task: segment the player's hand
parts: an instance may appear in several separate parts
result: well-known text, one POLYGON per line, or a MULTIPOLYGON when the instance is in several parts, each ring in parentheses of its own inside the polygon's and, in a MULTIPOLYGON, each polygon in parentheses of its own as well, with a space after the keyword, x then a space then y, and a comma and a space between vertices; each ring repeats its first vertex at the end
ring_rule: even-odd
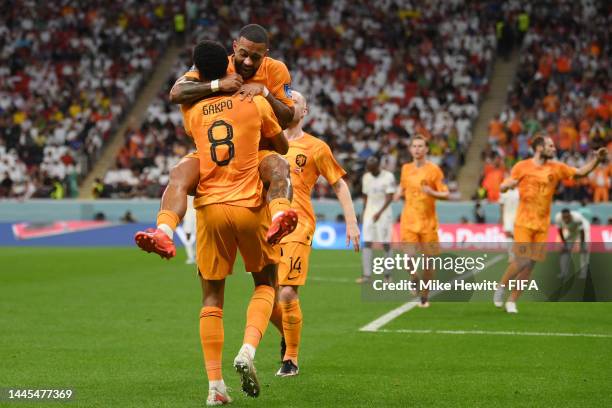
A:
POLYGON ((243 84, 238 90, 235 95, 237 94, 240 95, 240 100, 248 99, 249 103, 253 100, 254 96, 263 94, 264 85, 260 84, 252 83, 247 84, 243 84))
POLYGON ((516 188, 519 183, 519 180, 510 178, 504 180, 501 186, 501 192, 505 192, 512 189, 516 188))
POLYGON ((422 192, 429 195, 433 195, 434 191, 432 188, 427 185, 422 185, 421 188, 422 192))
POLYGON ((356 222, 350 222, 352 223, 347 223, 346 228, 346 246, 348 247, 352 241, 355 252, 359 252, 360 248, 360 232, 358 226, 356 222))
POLYGON ((381 214, 382 213, 378 212, 374 214, 373 217, 373 221, 376 222, 378 221, 381 215, 381 214))
POLYGON ((230 73, 224 77, 219 80, 219 90, 222 92, 234 92, 238 91, 243 84, 243 78, 239 74, 235 73, 230 73))
POLYGON ((603 147, 601 147, 596 151, 596 155, 599 162, 601 162, 605 161, 608 155, 608 153, 607 148, 603 147))

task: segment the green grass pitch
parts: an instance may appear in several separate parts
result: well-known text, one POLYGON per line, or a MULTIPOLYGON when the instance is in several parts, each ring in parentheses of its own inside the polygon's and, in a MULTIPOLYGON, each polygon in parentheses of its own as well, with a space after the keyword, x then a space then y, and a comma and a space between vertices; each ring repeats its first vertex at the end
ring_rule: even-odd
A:
MULTIPOLYGON (((255 358, 262 387, 261 398, 251 399, 241 394, 237 376, 230 365, 241 343, 247 303, 253 286, 240 263, 226 285, 224 369, 225 382, 233 389, 234 406, 289 407, 331 407, 346 406, 401 407, 612 406, 612 338, 499 335, 443 334, 435 330, 473 330, 612 334, 612 303, 520 303, 520 315, 510 316, 495 309, 489 302, 459 303, 432 303, 432 308, 411 310, 384 326, 385 332, 359 332, 359 328, 400 305, 396 302, 363 302, 360 287, 353 282, 360 270, 359 256, 349 251, 313 251, 309 283, 301 291, 304 324, 299 377, 282 379, 273 376, 278 367, 278 332, 270 326, 255 358), (433 330, 433 333, 407 333, 400 330, 433 330)), ((68 403, 29 403, 0 401, 0 406, 143 407, 202 407, 208 394, 198 335, 200 291, 194 268, 183 264, 184 254, 169 262, 133 248, 78 249, 0 248, 0 387, 37 388, 74 388, 76 398, 68 403)))

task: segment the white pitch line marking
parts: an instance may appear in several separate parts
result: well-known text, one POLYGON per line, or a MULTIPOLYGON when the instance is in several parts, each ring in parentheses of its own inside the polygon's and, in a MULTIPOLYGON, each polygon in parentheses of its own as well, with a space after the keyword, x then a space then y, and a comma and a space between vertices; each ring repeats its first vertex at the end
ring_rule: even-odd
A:
POLYGON ((438 334, 461 335, 494 335, 517 336, 532 336, 555 337, 577 337, 600 338, 612 338, 612 334, 580 333, 539 332, 502 331, 465 330, 435 330, 399 329, 394 330, 384 329, 376 330, 374 332, 387 333, 396 333, 419 334, 438 334))
MULTIPOLYGON (((418 301, 414 300, 406 303, 394 309, 362 327, 358 330, 365 332, 375 332, 399 316, 411 310, 418 305, 418 301)), ((458 280, 462 280, 475 275, 483 271, 487 268, 495 264, 506 257, 506 255, 497 255, 485 264, 485 268, 477 272, 474 269, 467 273, 460 275, 451 281, 451 283, 458 280)), ((432 292, 430 298, 434 297, 440 292, 432 292)))

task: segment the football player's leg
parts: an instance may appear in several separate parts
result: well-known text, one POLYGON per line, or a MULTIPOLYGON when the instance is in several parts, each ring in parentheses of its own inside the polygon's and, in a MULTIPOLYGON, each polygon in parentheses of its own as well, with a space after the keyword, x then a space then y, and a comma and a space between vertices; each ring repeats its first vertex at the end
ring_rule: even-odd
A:
POLYGON ((267 234, 267 241, 272 244, 278 243, 285 236, 291 233, 297 225, 298 218, 296 212, 289 207, 293 196, 290 174, 290 168, 288 163, 282 156, 270 151, 260 151, 260 158, 259 173, 262 181, 267 189, 267 200, 272 218, 272 223, 267 234))
POLYGON ((311 246, 300 242, 290 242, 283 245, 283 254, 279 265, 278 276, 280 288, 279 294, 280 303, 283 311, 283 328, 286 344, 286 350, 281 368, 277 372, 277 376, 292 376, 298 374, 298 354, 301 337, 302 326, 303 324, 302 313, 299 301, 298 292, 299 287, 305 285, 309 266, 309 257, 311 250, 311 246))
MULTIPOLYGON (((391 245, 392 229, 392 223, 390 219, 388 222, 379 221, 378 230, 378 236, 380 240, 383 244, 383 249, 385 253, 385 258, 392 258, 393 256, 391 245)), ((384 275, 385 281, 391 281, 392 272, 391 270, 386 270, 384 275)))
POLYGON ((232 220, 223 204, 206 206, 197 211, 198 224, 197 237, 198 269, 203 295, 203 306, 200 312, 200 336, 206 370, 209 381, 208 405, 223 404, 230 402, 231 400, 227 393, 221 370, 222 362, 222 352, 224 340, 223 311, 225 278, 231 273, 237 250, 236 242, 232 234, 232 220))
MULTIPOLYGON (((437 256, 440 254, 439 241, 437 231, 420 234, 421 248, 422 253, 427 257, 433 256, 437 256)), ((419 306, 425 308, 429 306, 429 289, 422 289, 420 296, 420 301, 419 306)), ((432 280, 435 274, 435 270, 431 267, 423 268, 423 280, 425 284, 432 280)))
POLYGON ((160 210, 157 216, 157 228, 144 231, 138 231, 134 237, 137 244, 140 248, 147 252, 155 252, 163 258, 170 259, 176 255, 176 249, 173 240, 173 235, 176 228, 182 218, 185 214, 187 206, 187 194, 194 194, 199 180, 199 160, 192 154, 185 157, 175 166, 171 169, 169 183, 164 192, 162 197, 160 210))
POLYGON ((250 396, 255 397, 259 395, 260 389, 254 365, 255 352, 268 326, 275 301, 275 281, 277 265, 280 258, 280 250, 278 246, 273 247, 266 242, 266 232, 270 224, 269 210, 265 205, 257 209, 236 208, 233 219, 236 225, 239 250, 245 263, 245 271, 253 271, 252 276, 254 280, 255 288, 247 310, 247 316, 243 344, 234 361, 234 366, 241 378, 242 390, 250 396))

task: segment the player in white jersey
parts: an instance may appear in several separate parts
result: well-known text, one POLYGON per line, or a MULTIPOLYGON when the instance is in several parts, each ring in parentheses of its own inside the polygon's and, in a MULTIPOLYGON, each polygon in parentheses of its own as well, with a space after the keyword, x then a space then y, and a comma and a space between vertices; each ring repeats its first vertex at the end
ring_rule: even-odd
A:
MULTIPOLYGON (((391 243, 393 220, 391 204, 396 188, 395 178, 391 172, 385 170, 381 170, 379 159, 372 155, 366 162, 366 167, 367 171, 362 178, 362 190, 364 203, 364 207, 362 219, 363 224, 362 227, 364 243, 362 258, 362 276, 356 281, 359 283, 367 282, 370 278, 372 273, 372 244, 375 242, 382 243, 387 257, 391 257, 391 243)), ((384 276, 385 280, 390 280, 390 271, 384 276)))
POLYGON ((507 240, 509 257, 508 259, 510 263, 515 259, 512 250, 513 234, 514 226, 519 200, 519 194, 518 189, 512 189, 500 194, 499 202, 500 206, 500 221, 507 240))
POLYGON ((578 243, 580 254, 580 267, 579 278, 586 278, 589 261, 588 245, 590 233, 590 225, 587 219, 583 215, 576 211, 571 211, 566 208, 555 215, 555 223, 558 228, 559 235, 563 243, 562 253, 560 259, 560 270, 559 278, 564 278, 569 276, 569 268, 571 260, 571 252, 578 243))
POLYGON ((175 231, 181 241, 186 249, 187 257, 186 264, 195 264, 196 238, 196 212, 193 205, 194 200, 194 196, 187 196, 187 209, 181 225, 175 231))

